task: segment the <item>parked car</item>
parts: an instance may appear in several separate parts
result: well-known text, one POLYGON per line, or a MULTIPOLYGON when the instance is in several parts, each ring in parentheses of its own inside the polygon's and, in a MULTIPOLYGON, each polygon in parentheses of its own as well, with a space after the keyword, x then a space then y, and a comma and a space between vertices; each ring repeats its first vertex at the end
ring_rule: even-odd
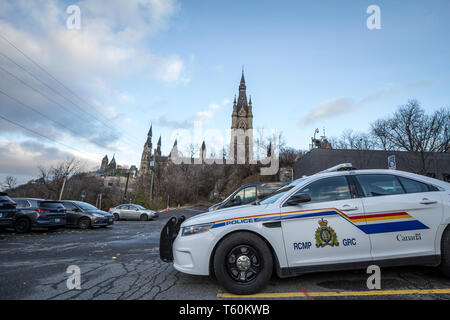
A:
POLYGON ((17 204, 17 212, 15 216, 14 227, 17 233, 24 233, 28 232, 35 227, 42 227, 50 229, 55 229, 66 226, 66 211, 64 207, 60 202, 51 200, 28 198, 12 198, 17 204))
POLYGON ((123 204, 116 207, 110 208, 109 212, 113 214, 116 221, 124 219, 125 220, 137 220, 144 221, 151 220, 159 216, 157 212, 149 209, 147 209, 140 205, 134 204, 123 204))
POLYGON ((236 294, 251 294, 259 291, 269 282, 274 270, 279 277, 286 277, 321 271, 365 268, 373 264, 380 266, 426 265, 439 267, 443 274, 450 277, 450 184, 433 178, 401 171, 380 169, 339 171, 340 165, 331 170, 296 180, 264 199, 253 204, 197 215, 188 219, 172 217, 161 231, 160 256, 163 261, 174 261, 174 268, 185 273, 199 275, 214 275, 227 291, 236 294))
POLYGON ((16 204, 12 199, 8 197, 7 193, 0 193, 0 227, 4 228, 8 227, 12 227, 15 225, 13 225, 17 209, 16 208, 16 204))
POLYGON ((87 229, 93 227, 105 227, 114 224, 114 216, 107 212, 100 210, 94 206, 86 202, 66 200, 62 200, 61 202, 67 210, 67 226, 76 226, 82 229, 87 229))
POLYGON ((250 183, 242 186, 237 189, 221 202, 209 207, 209 211, 214 211, 220 209, 242 205, 248 204, 261 199, 272 193, 287 184, 287 182, 259 182, 257 183, 250 183))

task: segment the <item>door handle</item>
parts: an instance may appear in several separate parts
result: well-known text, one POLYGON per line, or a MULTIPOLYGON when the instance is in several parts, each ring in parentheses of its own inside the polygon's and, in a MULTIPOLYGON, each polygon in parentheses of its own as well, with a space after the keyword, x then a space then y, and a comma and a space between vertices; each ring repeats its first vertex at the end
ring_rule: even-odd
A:
POLYGON ((427 198, 423 198, 421 202, 419 203, 427 205, 430 204, 434 204, 438 202, 439 201, 433 200, 431 200, 427 198))
POLYGON ((358 207, 357 206, 343 205, 340 209, 340 210, 345 211, 351 211, 358 210, 358 207))

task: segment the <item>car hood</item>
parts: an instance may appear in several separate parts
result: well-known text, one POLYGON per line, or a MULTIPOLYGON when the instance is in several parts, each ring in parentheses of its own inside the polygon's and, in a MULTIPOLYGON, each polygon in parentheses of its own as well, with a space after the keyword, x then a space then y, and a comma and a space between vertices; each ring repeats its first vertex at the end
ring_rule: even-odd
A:
POLYGON ((244 205, 240 206, 221 209, 214 211, 203 213, 190 218, 183 222, 181 226, 183 227, 195 225, 199 224, 208 223, 214 222, 222 220, 231 219, 250 216, 254 215, 263 214, 269 205, 244 205))

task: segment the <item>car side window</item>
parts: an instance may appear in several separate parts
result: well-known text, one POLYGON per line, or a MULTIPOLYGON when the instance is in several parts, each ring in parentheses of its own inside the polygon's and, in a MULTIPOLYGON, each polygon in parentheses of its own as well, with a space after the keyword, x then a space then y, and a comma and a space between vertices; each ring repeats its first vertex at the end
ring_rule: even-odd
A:
POLYGON ((356 175, 356 178, 361 186, 365 197, 370 197, 401 194, 404 194, 405 192, 402 186, 396 176, 385 174, 368 174, 366 175, 356 175))
POLYGON ((17 204, 17 208, 27 208, 31 207, 30 203, 26 200, 17 200, 16 202, 17 204))
POLYGON ((431 191, 427 184, 414 180, 407 178, 401 177, 397 177, 400 181, 407 193, 418 193, 431 191))
POLYGON ((245 193, 244 194, 243 204, 247 204, 252 202, 256 200, 256 188, 255 186, 253 187, 249 187, 244 189, 245 193))
POLYGON ((339 176, 333 177, 326 178, 313 182, 299 190, 296 194, 300 194, 304 193, 309 195, 311 198, 311 202, 320 202, 340 200, 351 199, 351 195, 349 186, 347 180, 344 176, 339 176))
POLYGON ((62 203, 63 205, 66 209, 67 210, 73 211, 74 210, 77 208, 74 204, 70 203, 62 203))
POLYGON ((240 197, 242 202, 244 201, 245 191, 245 189, 240 190, 237 194, 236 192, 235 196, 233 198, 233 199, 237 199, 237 197, 240 197))

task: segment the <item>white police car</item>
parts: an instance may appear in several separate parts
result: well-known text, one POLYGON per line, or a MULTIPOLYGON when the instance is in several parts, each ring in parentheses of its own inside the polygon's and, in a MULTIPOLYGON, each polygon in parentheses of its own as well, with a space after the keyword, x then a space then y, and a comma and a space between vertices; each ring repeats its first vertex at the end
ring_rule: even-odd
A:
POLYGON ((198 215, 187 220, 172 218, 161 231, 160 254, 163 261, 174 261, 174 267, 181 272, 198 275, 214 274, 221 284, 230 292, 238 294, 248 294, 257 292, 263 288, 269 280, 274 270, 280 278, 318 271, 364 268, 371 264, 382 266, 417 265, 439 266, 445 275, 450 276, 450 184, 445 182, 423 176, 395 170, 363 170, 337 171, 351 165, 345 164, 315 175, 296 180, 256 204, 225 209, 198 215))

